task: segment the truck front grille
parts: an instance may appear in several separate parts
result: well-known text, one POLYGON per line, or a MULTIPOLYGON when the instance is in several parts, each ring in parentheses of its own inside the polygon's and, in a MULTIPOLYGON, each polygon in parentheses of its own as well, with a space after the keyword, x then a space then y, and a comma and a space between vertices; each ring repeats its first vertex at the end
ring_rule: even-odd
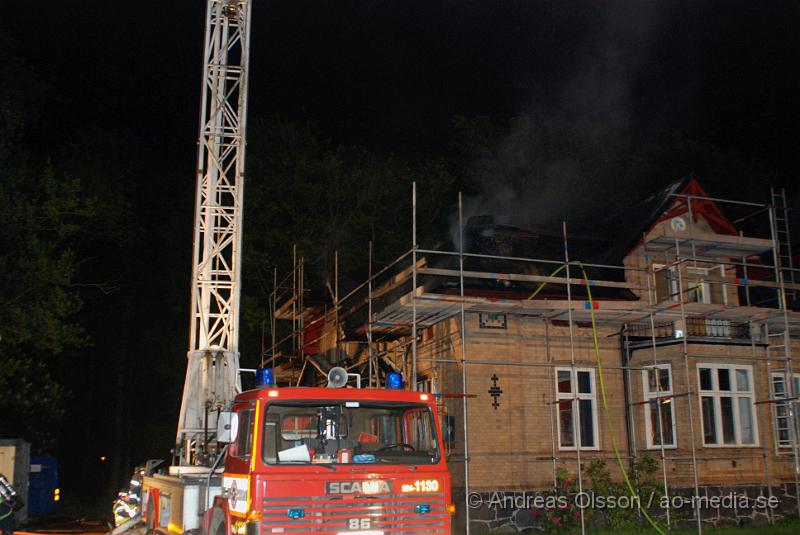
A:
POLYGON ((377 496, 343 495, 305 497, 284 497, 266 498, 263 503, 261 529, 262 535, 277 533, 332 535, 351 532, 368 534, 378 532, 395 535, 417 534, 436 535, 449 535, 449 521, 442 492, 410 496, 393 494, 377 496), (290 519, 290 510, 295 518, 290 519))

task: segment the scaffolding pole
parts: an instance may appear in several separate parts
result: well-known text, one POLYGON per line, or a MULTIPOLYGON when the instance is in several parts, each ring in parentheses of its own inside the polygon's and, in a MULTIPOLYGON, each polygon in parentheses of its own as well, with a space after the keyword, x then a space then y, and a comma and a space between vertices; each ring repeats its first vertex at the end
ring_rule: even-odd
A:
POLYGON ((271 354, 271 367, 274 371, 276 360, 276 337, 277 321, 276 317, 277 309, 277 294, 278 290, 277 273, 277 268, 273 268, 273 290, 271 304, 272 304, 271 323, 271 337, 272 341, 271 354))
POLYGON ((550 345, 549 326, 548 320, 542 317, 544 331, 546 355, 547 362, 549 366, 547 375, 549 384, 546 389, 547 393, 547 400, 549 412, 549 417, 551 441, 551 455, 553 459, 553 463, 552 467, 553 473, 553 487, 557 488, 557 468, 556 445, 556 426, 553 412, 554 404, 553 399, 554 399, 552 390, 555 386, 556 382, 550 345))
POLYGON ((292 261, 293 265, 292 272, 292 358, 296 353, 296 335, 297 303, 296 297, 297 279, 297 245, 294 243, 292 251, 292 261))
MULTIPOLYGON (((765 481, 767 485, 768 495, 771 502, 773 495, 772 485, 769 467, 769 451, 764 440, 761 447, 763 454, 763 459, 765 475, 765 481)), ((751 321, 749 324, 751 346, 752 364, 754 370, 756 370, 760 359, 757 359, 757 352, 754 334, 755 331, 751 321)), ((766 369, 768 385, 768 391, 772 392, 772 384, 771 363, 767 358, 766 363, 766 369)), ((769 524, 774 524, 774 516, 771 508, 766 509, 769 524)), ((770 403, 770 422, 774 422, 773 418, 774 410, 774 405, 770 403)), ((773 432, 773 441, 775 437, 775 425, 769 425, 773 432)), ((758 418, 757 406, 753 406, 756 413, 756 418, 758 418)), ((770 398, 775 397, 770 394, 770 398)))
POLYGON ((416 182, 412 182, 412 290, 411 294, 412 312, 412 330, 411 334, 412 342, 411 351, 412 351, 411 390, 416 392, 417 388, 417 306, 416 301, 418 269, 417 266, 417 201, 416 182))
POLYGON ((339 290, 339 260, 338 249, 334 251, 334 318, 335 340, 335 352, 334 359, 337 363, 340 358, 340 336, 339 313, 340 309, 339 290))
MULTIPOLYGON (((656 403, 654 404, 658 414, 659 430, 658 428, 662 473, 663 483, 667 506, 666 510, 667 528, 669 529, 671 525, 671 519, 668 482, 667 481, 666 457, 663 433, 663 419, 661 410, 662 404, 660 394, 660 389, 661 385, 658 361, 654 318, 650 313, 651 334, 653 358, 653 372, 655 376, 656 392, 656 403)), ((674 384, 670 366, 669 380, 671 389, 674 393, 674 384)), ((648 390, 649 388, 649 372, 645 372, 648 382, 648 390)), ((648 411, 652 411, 654 408, 652 403, 648 411)))
POLYGON ((377 377, 378 371, 378 367, 373 353, 372 310, 373 303, 372 298, 373 285, 372 278, 373 243, 370 239, 368 249, 368 301, 367 330, 368 352, 369 365, 368 367, 369 379, 368 383, 370 387, 379 386, 379 381, 377 377), (373 372, 376 376, 374 384, 373 382, 373 372))
MULTIPOLYGON (((690 429, 691 451, 692 466, 694 489, 694 495, 699 498, 699 483, 697 465, 697 458, 694 425, 694 420, 692 398, 694 393, 692 386, 689 364, 688 337, 686 330, 686 319, 685 304, 683 296, 683 282, 681 270, 677 269, 681 319, 683 328, 682 339, 683 356, 687 389, 688 395, 687 401, 689 425, 690 429)), ((694 507, 694 512, 698 535, 702 534, 702 522, 699 508, 694 507)), ((676 258, 680 258, 680 246, 676 237, 675 241, 676 253, 676 258)))
MULTIPOLYGON (((577 480, 579 493, 583 494, 583 483, 581 454, 582 438, 578 424, 580 406, 577 395, 578 388, 574 344, 574 330, 572 309, 571 302, 571 283, 567 282, 566 286, 567 292, 567 300, 569 304, 568 311, 568 325, 570 341, 570 347, 571 377, 570 377, 572 400, 571 404, 572 412, 573 434, 573 441, 575 444, 577 467, 577 480)), ((564 258, 564 263, 566 271, 566 277, 567 281, 571 281, 570 272, 570 261, 566 221, 562 223, 564 258)), ((580 517, 581 531, 582 535, 586 533, 585 517, 583 508, 579 509, 580 517)), ((600 437, 594 437, 597 442, 600 437)))
MULTIPOLYGON (((463 265, 464 252, 463 233, 463 217, 462 196, 459 192, 458 200, 459 244, 459 269, 460 273, 459 282, 459 290, 462 301, 460 307, 461 352, 462 406, 463 410, 464 444, 464 470, 465 492, 465 521, 466 535, 470 535, 470 512, 469 514, 470 503, 469 498, 470 494, 469 471, 469 443, 468 432, 469 428, 467 388, 466 351, 467 336, 464 304, 463 299, 465 293, 464 288, 463 265)), ((414 339, 416 340, 415 332, 414 339)))

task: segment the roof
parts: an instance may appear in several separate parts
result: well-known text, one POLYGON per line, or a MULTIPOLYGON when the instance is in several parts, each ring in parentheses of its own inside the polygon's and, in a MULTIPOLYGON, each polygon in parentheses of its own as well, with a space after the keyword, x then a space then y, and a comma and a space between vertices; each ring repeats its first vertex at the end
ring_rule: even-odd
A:
MULTIPOLYGON (((640 242, 642 238, 657 224, 688 212, 688 204, 681 200, 680 194, 702 197, 710 197, 692 174, 670 184, 641 202, 611 216, 600 225, 617 238, 604 259, 605 263, 620 263, 640 242)), ((717 234, 738 235, 737 230, 713 200, 695 199, 691 201, 693 217, 701 215, 717 234)))
MULTIPOLYGON (((691 211, 695 220, 701 216, 716 234, 731 236, 739 235, 736 229, 692 175, 673 182, 649 197, 612 216, 603 218, 601 212, 581 215, 585 222, 594 215, 599 221, 587 221, 592 234, 571 232, 566 243, 561 224, 551 225, 517 224, 518 217, 501 215, 484 215, 470 218, 464 228, 465 255, 463 259, 464 293, 467 298, 477 297, 493 301, 499 300, 518 301, 530 299, 566 299, 569 285, 552 279, 566 277, 563 268, 566 249, 571 259, 594 265, 585 268, 587 277, 592 281, 592 298, 598 301, 634 301, 639 299, 626 279, 622 267, 624 259, 658 223, 689 212, 689 204, 681 195, 692 196, 691 211), (607 284, 594 284, 605 280, 607 284), (540 259, 534 262, 526 259, 540 259)), ((418 253, 417 283, 426 295, 438 294, 443 297, 460 294, 459 255, 452 253, 458 248, 451 243, 444 246, 441 253, 418 253)), ((404 262, 386 273, 384 279, 376 282, 372 310, 378 312, 393 306, 411 294, 411 263, 404 262)), ((364 336, 364 326, 367 322, 366 295, 365 291, 339 314, 347 333, 364 336)), ((569 290, 573 299, 587 300, 587 286, 582 283, 583 273, 573 265, 569 290)))

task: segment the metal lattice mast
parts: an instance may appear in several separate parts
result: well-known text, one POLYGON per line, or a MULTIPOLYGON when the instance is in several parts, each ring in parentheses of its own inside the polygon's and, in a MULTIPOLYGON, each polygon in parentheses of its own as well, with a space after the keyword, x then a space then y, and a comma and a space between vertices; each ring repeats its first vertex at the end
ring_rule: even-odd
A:
POLYGON ((207 5, 204 50, 204 60, 198 150, 191 302, 190 347, 177 438, 178 449, 183 452, 181 464, 202 464, 205 444, 216 427, 216 411, 227 407, 240 390, 238 342, 242 220, 250 22, 250 0, 208 0, 207 5))

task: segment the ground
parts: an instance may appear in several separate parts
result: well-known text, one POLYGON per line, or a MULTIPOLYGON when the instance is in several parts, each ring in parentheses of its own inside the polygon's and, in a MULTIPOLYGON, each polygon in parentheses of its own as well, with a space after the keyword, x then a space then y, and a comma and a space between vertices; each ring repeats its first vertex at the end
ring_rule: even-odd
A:
MULTIPOLYGON (((709 535, 797 535, 800 531, 800 519, 796 518, 792 518, 777 523, 771 526, 767 525, 734 527, 714 528, 704 528, 703 533, 709 535)), ((587 535, 657 535, 656 531, 650 528, 635 526, 637 527, 623 528, 612 530, 599 530, 597 529, 587 530, 587 535)), ((678 529, 665 532, 669 535, 689 535, 697 533, 695 529, 678 529)), ((489 533, 477 533, 473 532, 472 535, 492 535, 489 533)))

